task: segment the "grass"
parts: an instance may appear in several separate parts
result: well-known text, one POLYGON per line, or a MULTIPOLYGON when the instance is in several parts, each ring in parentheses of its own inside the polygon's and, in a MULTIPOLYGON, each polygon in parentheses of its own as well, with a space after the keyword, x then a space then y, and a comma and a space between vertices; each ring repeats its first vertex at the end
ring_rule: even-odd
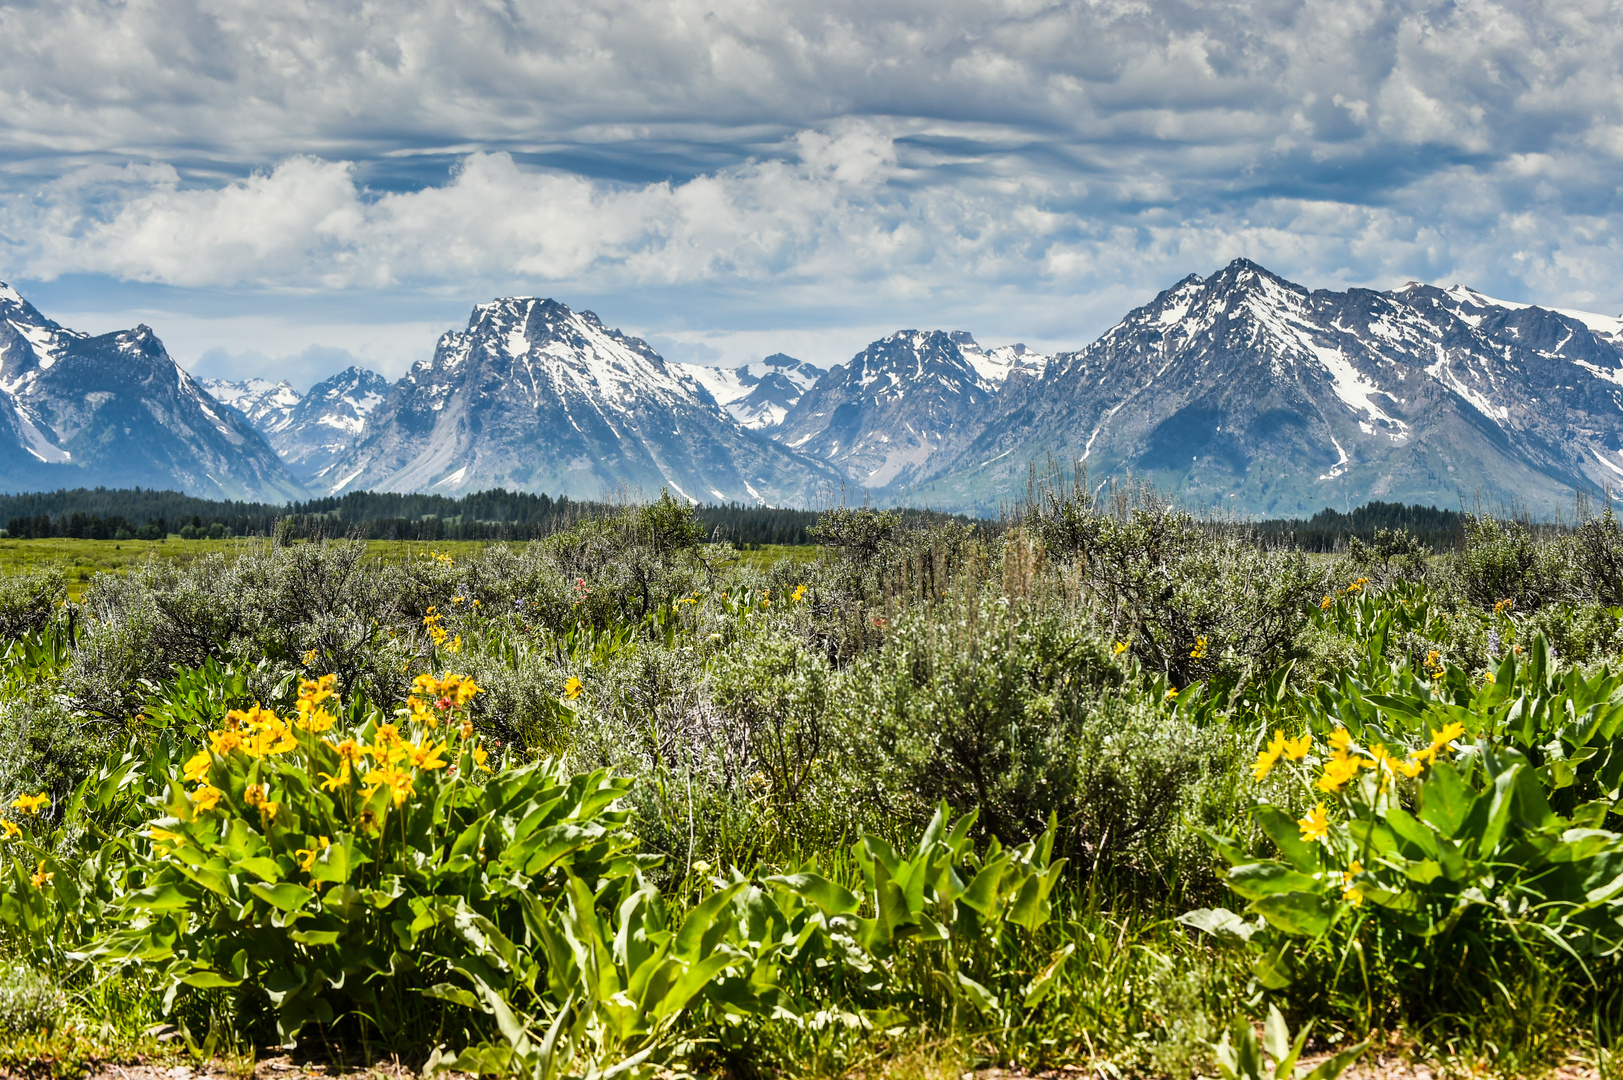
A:
MULTIPOLYGON (((80 601, 90 580, 98 573, 121 573, 148 559, 161 559, 184 565, 210 554, 230 554, 267 541, 263 538, 184 539, 173 533, 165 541, 58 539, 0 539, 0 576, 34 568, 60 566, 68 572, 70 600, 80 601)), ((493 543, 489 541, 407 541, 367 540, 367 556, 390 566, 401 564, 427 551, 443 551, 460 560, 474 556, 493 543)), ((752 570, 763 570, 783 559, 802 564, 816 559, 819 548, 809 545, 761 545, 758 549, 737 552, 737 564, 752 570)))

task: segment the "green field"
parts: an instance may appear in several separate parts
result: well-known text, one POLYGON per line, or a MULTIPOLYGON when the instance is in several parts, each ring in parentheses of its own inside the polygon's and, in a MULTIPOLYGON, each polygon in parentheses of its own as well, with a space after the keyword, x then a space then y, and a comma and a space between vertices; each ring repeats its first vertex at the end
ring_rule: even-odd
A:
POLYGON ((1471 520, 1462 552, 1438 557, 1406 534, 1383 533, 1343 557, 1269 549, 1152 501, 1098 506, 1083 492, 1050 502, 996 537, 952 521, 916 528, 867 509, 825 514, 822 547, 725 552, 673 501, 626 509, 531 544, 0 541, 0 1068, 68 1076, 93 1062, 227 1063, 243 1073, 278 1044, 306 1057, 522 1077, 796 1076, 950 1080, 987 1067, 1122 1077, 1293 1078, 1298 1059, 1324 1080, 1382 1054, 1456 1076, 1614 1075, 1623 993, 1623 530, 1610 516, 1543 538, 1510 521, 1471 520), (126 577, 63 620, 87 580, 104 571, 126 577), (45 570, 70 569, 73 597, 45 570))
MULTIPOLYGON (((166 541, 115 541, 63 539, 0 540, 0 576, 39 567, 62 567, 69 575, 69 598, 77 602, 91 578, 100 572, 123 572, 147 559, 162 559, 185 565, 205 555, 218 553, 229 556, 268 543, 265 538, 250 538, 185 540, 173 533, 166 541)), ((400 563, 428 550, 444 551, 458 558, 470 557, 488 546, 489 541, 374 541, 366 541, 367 556, 383 562, 400 563)), ((735 553, 739 564, 761 569, 783 558, 802 563, 815 559, 818 548, 814 546, 762 545, 756 549, 735 553)))

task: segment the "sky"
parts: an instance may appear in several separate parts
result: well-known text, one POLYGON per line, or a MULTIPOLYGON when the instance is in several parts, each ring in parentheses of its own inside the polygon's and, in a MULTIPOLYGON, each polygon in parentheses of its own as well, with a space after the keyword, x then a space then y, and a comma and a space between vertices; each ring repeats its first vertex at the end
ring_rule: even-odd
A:
POLYGON ((286 377, 300 387, 355 361, 397 378, 479 302, 516 293, 551 296, 648 340, 672 360, 736 365, 779 350, 829 366, 896 328, 966 329, 984 343, 1077 349, 1171 283, 1244 255, 1309 288, 1463 282, 1499 298, 1615 314, 1623 310, 1623 2, 1186 2, 606 0, 0 0, 0 274, 61 324, 98 333, 147 322, 183 365, 202 375, 286 377))

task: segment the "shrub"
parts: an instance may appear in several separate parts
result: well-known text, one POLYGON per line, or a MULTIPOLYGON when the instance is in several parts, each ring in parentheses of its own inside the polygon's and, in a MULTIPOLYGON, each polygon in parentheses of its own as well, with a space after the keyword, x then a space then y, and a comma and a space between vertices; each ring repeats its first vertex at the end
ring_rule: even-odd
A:
POLYGON ((0 577, 0 638, 13 639, 44 630, 50 624, 67 597, 67 580, 65 571, 58 567, 29 568, 19 573, 0 577))

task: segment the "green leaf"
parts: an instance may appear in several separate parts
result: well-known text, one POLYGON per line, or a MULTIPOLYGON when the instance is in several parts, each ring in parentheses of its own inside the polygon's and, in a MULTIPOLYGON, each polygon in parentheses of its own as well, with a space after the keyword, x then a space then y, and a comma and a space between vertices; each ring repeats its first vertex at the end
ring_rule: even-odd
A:
POLYGON ((1062 969, 1077 947, 1073 942, 1056 952, 1042 973, 1027 985, 1024 992, 1023 1007, 1029 1009, 1034 1007, 1050 993, 1062 969))
POLYGON ((1296 819, 1279 807, 1266 803, 1260 803, 1253 808, 1253 818, 1274 842, 1284 857, 1297 870, 1310 875, 1320 869, 1319 853, 1316 845, 1301 838, 1301 828, 1296 819))
POLYGON ((767 883, 780 884, 813 903, 829 915, 854 915, 861 907, 861 899, 842 886, 814 873, 798 873, 794 874, 769 877, 765 879, 767 883))
POLYGON ((242 980, 227 977, 212 971, 196 971, 181 977, 179 981, 188 986, 201 989, 232 988, 240 985, 242 980))
POLYGON ((268 904, 285 912, 293 912, 303 907, 315 894, 312 890, 290 882, 283 882, 273 886, 260 883, 253 884, 248 888, 251 894, 268 904))
POLYGON ((1269 861, 1245 864, 1231 868, 1227 876, 1228 884, 1240 895, 1253 899, 1277 893, 1317 891, 1319 884, 1312 878, 1278 862, 1269 861))
POLYGON ((1224 908, 1208 909, 1191 910, 1176 917, 1177 922, 1202 931, 1226 943, 1247 943, 1257 928, 1235 913, 1224 908))
POLYGON ((1291 936, 1318 937, 1327 930, 1336 910, 1320 896, 1305 892, 1280 892, 1262 896, 1252 902, 1247 909, 1263 916, 1274 927, 1291 936))
POLYGON ((982 984, 959 972, 955 975, 957 982, 971 1002, 984 1014, 994 1017, 1001 1016, 1002 1010, 995 996, 982 984))
POLYGON ((1435 828, 1443 836, 1456 839, 1469 816, 1475 799, 1452 763, 1439 760, 1432 768, 1421 788, 1421 805, 1420 818, 1435 828))

